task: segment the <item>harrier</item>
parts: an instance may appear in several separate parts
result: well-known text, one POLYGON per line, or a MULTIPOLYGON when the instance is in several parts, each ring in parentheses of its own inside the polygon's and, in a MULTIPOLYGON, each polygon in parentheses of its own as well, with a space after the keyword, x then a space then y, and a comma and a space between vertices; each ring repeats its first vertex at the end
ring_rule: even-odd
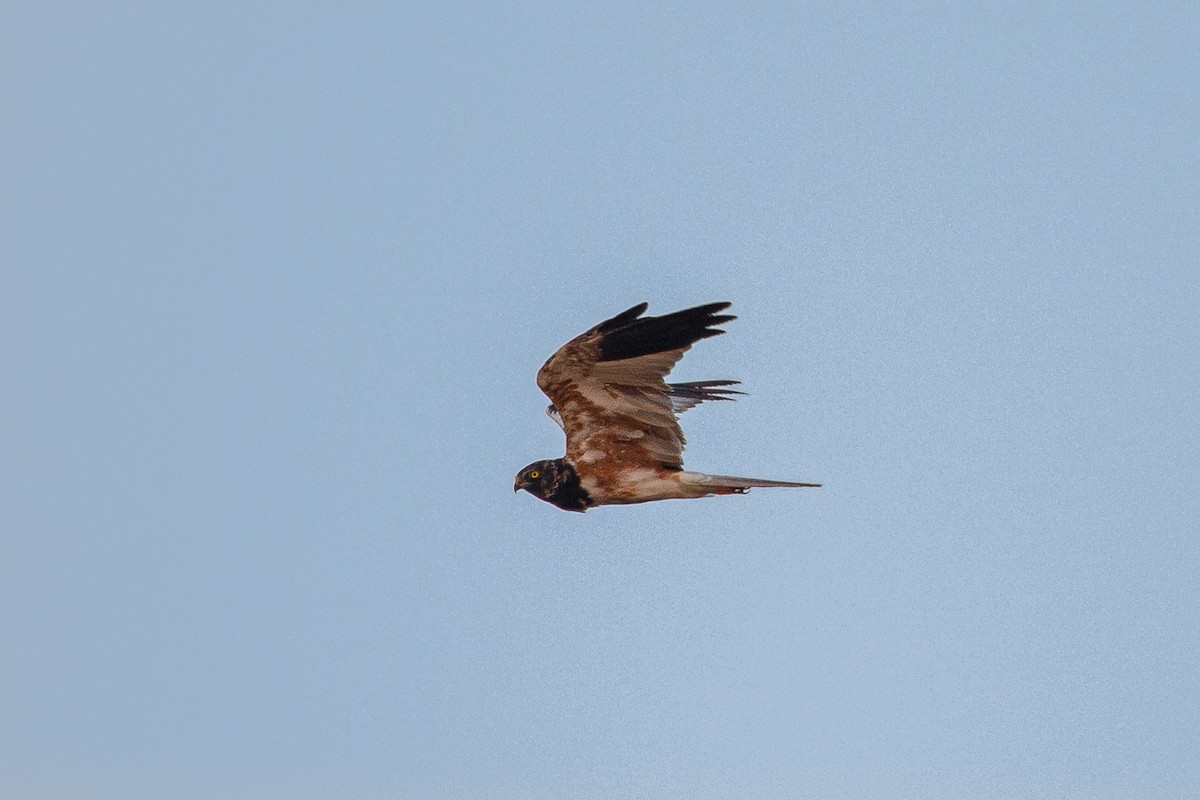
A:
POLYGON ((706 400, 733 400, 735 380, 669 384, 663 379, 696 341, 725 333, 716 327, 736 319, 721 313, 731 305, 726 302, 704 305, 658 317, 642 316, 649 306, 644 302, 598 325, 563 345, 539 370, 536 383, 552 402, 546 411, 566 433, 566 454, 563 458, 533 462, 518 473, 513 486, 565 510, 582 512, 593 506, 745 493, 752 487, 817 487, 821 484, 787 482, 707 474, 683 470, 682 454, 686 442, 676 415, 706 400))

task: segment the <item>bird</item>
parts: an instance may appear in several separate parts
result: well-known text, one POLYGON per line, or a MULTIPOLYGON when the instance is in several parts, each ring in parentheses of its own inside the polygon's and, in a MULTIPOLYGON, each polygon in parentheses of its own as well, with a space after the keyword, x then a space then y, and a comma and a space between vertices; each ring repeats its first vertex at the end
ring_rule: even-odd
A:
POLYGON ((757 487, 792 487, 819 488, 821 484, 726 476, 684 470, 682 455, 686 443, 677 415, 705 401, 730 400, 743 393, 730 387, 740 385, 739 381, 725 380, 668 384, 664 379, 695 342, 726 333, 719 327, 737 318, 723 313, 732 303, 712 302, 661 316, 642 316, 650 306, 645 301, 602 322, 564 344, 541 366, 536 383, 551 402, 545 411, 566 433, 566 454, 561 458, 535 461, 519 471, 514 480, 514 493, 522 490, 565 511, 584 512, 591 507, 745 493, 757 487))

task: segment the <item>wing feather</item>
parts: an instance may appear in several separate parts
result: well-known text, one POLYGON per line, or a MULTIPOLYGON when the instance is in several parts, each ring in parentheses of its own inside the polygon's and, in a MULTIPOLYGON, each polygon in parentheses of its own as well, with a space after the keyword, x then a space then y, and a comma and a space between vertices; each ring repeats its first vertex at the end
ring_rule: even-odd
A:
MULTIPOLYGON (((560 413, 567 440, 567 458, 577 464, 584 454, 597 451, 625 463, 681 468, 685 440, 665 376, 696 341, 725 333, 715 326, 731 321, 736 317, 717 313, 729 307, 730 303, 713 303, 658 317, 641 317, 649 305, 642 303, 592 328, 561 347, 538 371, 538 385, 560 413)), ((713 385, 727 386, 730 382, 710 382, 696 393, 716 392, 695 400, 718 398, 734 390, 712 389, 713 385)))
MULTIPOLYGON (((744 392, 723 387, 739 385, 740 381, 724 380, 715 380, 667 384, 667 393, 670 397, 673 413, 678 415, 706 401, 716 400, 731 401, 735 399, 732 395, 743 395, 744 392)), ((546 407, 546 414, 565 432, 565 427, 561 415, 552 403, 546 407)))

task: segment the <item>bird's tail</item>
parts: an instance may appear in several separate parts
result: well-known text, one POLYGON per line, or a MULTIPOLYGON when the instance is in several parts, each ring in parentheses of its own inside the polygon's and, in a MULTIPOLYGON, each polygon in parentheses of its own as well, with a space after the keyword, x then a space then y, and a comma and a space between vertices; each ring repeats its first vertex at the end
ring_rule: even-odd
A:
POLYGON ((714 475, 685 471, 680 474, 680 480, 687 485, 703 491, 707 494, 744 494, 752 488, 768 488, 772 487, 795 488, 820 488, 822 484, 768 480, 730 476, 714 475))

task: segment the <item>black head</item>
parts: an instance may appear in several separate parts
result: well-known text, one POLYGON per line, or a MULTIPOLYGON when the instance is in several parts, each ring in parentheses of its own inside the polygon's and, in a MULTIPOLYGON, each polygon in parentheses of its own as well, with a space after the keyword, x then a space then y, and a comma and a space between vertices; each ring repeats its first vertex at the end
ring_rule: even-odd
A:
POLYGON ((525 490, 536 497, 565 510, 576 511, 583 511, 592 504, 590 498, 580 484, 579 478, 573 467, 563 459, 537 461, 527 466, 518 473, 514 482, 514 491, 525 490))

